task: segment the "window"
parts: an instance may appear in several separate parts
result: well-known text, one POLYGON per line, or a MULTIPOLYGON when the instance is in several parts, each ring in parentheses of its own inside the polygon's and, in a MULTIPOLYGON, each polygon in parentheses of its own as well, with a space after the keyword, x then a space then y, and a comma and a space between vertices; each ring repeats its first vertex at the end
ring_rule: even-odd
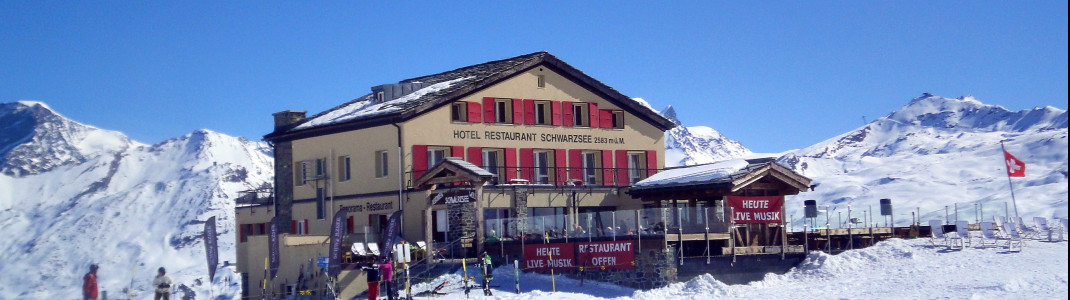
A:
POLYGON ((381 92, 377 92, 376 97, 376 101, 380 103, 383 102, 384 98, 384 92, 380 91, 381 92))
POLYGON ((316 188, 316 207, 317 219, 325 219, 326 215, 326 209, 327 209, 325 201, 326 196, 324 188, 316 188))
POLYGON ((307 161, 301 161, 296 163, 294 168, 295 178, 295 186, 300 186, 305 184, 308 180, 308 172, 309 166, 307 161))
POLYGON ((483 168, 491 173, 497 175, 492 180, 491 184, 498 184, 498 180, 502 178, 501 177, 502 171, 504 167, 502 163, 504 155, 504 149, 490 149, 484 148, 482 151, 482 156, 483 168))
POLYGON ((445 147, 428 147, 428 157, 427 155, 428 163, 427 165, 429 169, 445 159, 449 154, 451 148, 445 147))
POLYGON ((511 99, 496 99, 494 105, 494 119, 496 123, 513 123, 513 107, 511 99))
POLYGON ((553 152, 546 150, 541 150, 533 152, 534 158, 534 183, 541 184, 548 184, 552 181, 551 174, 553 159, 553 152))
POLYGON ((600 152, 593 152, 585 152, 581 154, 582 162, 582 171, 583 181, 588 185, 592 185, 597 184, 601 160, 599 159, 600 152))
POLYGON ((612 128, 617 129, 623 129, 624 127, 624 115, 623 111, 613 111, 612 114, 612 128))
POLYGON ((387 177, 388 173, 388 156, 387 151, 383 150, 375 151, 375 174, 376 178, 382 178, 387 177))
POLYGON ((545 86, 545 75, 537 75, 537 87, 540 88, 544 88, 545 86))
POLYGON ((338 158, 339 173, 338 178, 339 182, 347 181, 351 179, 351 160, 349 156, 342 156, 338 158))
POLYGON ((466 102, 460 102, 451 104, 451 121, 456 122, 467 122, 467 107, 466 102))
POLYGON ((643 153, 628 153, 628 165, 629 183, 633 184, 636 183, 645 177, 645 170, 643 169, 645 166, 645 158, 643 153))
POLYGON ((551 125, 551 101, 534 101, 534 108, 535 124, 540 125, 551 125))
POLYGON ((492 239, 499 239, 503 237, 512 237, 511 233, 516 231, 515 224, 508 219, 511 217, 510 209, 500 209, 493 208, 489 209, 484 209, 485 231, 485 235, 488 240, 492 239))
POLYGON ((295 185, 300 186, 305 184, 310 181, 325 178, 326 159, 316 159, 314 160, 299 161, 295 166, 295 185))
POLYGON ((588 103, 574 103, 572 108, 573 114, 572 113, 573 121, 573 126, 580 127, 590 126, 588 110, 590 109, 588 103))

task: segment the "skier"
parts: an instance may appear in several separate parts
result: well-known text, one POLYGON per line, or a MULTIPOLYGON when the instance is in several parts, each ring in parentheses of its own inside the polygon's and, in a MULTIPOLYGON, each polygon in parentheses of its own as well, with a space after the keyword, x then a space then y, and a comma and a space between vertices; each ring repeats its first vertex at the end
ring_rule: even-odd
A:
POLYGON ((395 300, 397 296, 395 287, 393 281, 393 275, 394 275, 392 263, 389 258, 385 258, 380 265, 382 275, 382 279, 386 285, 386 292, 389 300, 395 300))
POLYGON ((173 283, 172 279, 168 276, 166 276, 166 271, 164 267, 160 267, 158 270, 158 275, 154 278, 153 283, 154 288, 155 286, 155 293, 154 300, 169 300, 170 290, 171 286, 173 283))
POLYGON ((98 296, 97 274, 98 266, 95 264, 90 264, 90 271, 84 275, 83 280, 83 300, 96 300, 98 296))
POLYGON ((493 278, 492 260, 488 253, 484 250, 482 259, 483 275, 483 280, 482 287, 486 296, 493 296, 490 288, 490 282, 493 278))
POLYGON ((372 263, 368 263, 368 264, 361 268, 365 271, 367 276, 366 280, 368 285, 368 300, 376 300, 378 296, 379 290, 379 285, 381 278, 379 268, 376 264, 372 263))

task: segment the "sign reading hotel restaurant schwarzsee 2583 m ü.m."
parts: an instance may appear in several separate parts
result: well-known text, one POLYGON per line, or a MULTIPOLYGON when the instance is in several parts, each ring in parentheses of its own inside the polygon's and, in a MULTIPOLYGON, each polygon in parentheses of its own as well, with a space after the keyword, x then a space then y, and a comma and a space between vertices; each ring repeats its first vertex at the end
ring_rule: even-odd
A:
POLYGON ((728 203, 732 210, 732 220, 736 223, 779 223, 782 219, 782 211, 784 200, 784 196, 728 196, 728 203))
POLYGON ((453 138, 460 139, 481 140, 479 139, 494 140, 515 141, 573 143, 598 144, 625 144, 624 137, 600 137, 587 134, 542 134, 518 132, 496 131, 482 131, 481 135, 479 131, 469 130, 453 130, 453 138))

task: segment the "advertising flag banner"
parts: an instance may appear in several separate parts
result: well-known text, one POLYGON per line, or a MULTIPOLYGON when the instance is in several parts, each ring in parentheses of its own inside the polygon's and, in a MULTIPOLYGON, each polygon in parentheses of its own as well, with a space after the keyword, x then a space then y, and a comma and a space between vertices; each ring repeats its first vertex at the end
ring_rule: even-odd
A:
POLYGON ((206 221, 203 234, 203 239, 205 244, 206 250, 205 250, 209 274, 210 282, 214 282, 214 276, 218 263, 218 251, 216 225, 216 217, 214 215, 206 221))
POLYGON ((525 271, 540 271, 549 270, 552 268, 571 268, 576 266, 575 257, 575 243, 555 243, 553 244, 528 244, 524 246, 524 258, 523 267, 525 271))
POLYGON ((635 241, 604 241, 600 242, 584 242, 578 243, 577 255, 581 261, 580 265, 588 267, 599 268, 603 267, 607 269, 628 269, 633 268, 634 257, 635 241))
POLYGON ((274 216, 270 222, 269 231, 268 236, 269 234, 268 242, 269 240, 269 254, 268 261, 269 259, 270 278, 274 278, 276 275, 279 268, 280 262, 279 246, 278 235, 278 224, 277 220, 278 216, 274 216))
POLYGON ((783 218, 782 213, 782 208, 784 201, 784 196, 727 196, 729 206, 732 208, 732 220, 736 223, 780 223, 783 218))
POLYGON ((337 276, 341 270, 341 260, 343 236, 346 232, 346 223, 348 211, 348 207, 343 206, 338 210, 333 219, 331 225, 329 245, 329 260, 327 269, 330 276, 337 276))
POLYGON ((1005 160, 1008 176, 1013 177, 1025 177, 1025 163, 1014 156, 1005 150, 1004 151, 1005 160))
POLYGON ((384 249, 380 249, 381 253, 381 258, 389 258, 391 255, 394 247, 392 246, 396 243, 400 228, 400 223, 401 211, 396 211, 389 216, 387 225, 382 234, 381 247, 384 249))

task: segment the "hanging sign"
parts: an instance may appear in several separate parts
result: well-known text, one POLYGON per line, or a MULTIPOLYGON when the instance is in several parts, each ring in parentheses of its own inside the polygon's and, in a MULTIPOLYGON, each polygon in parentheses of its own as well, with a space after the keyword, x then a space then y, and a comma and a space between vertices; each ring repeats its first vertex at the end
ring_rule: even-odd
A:
POLYGON ((529 244, 524 246, 524 265, 523 267, 525 271, 536 271, 549 270, 552 268, 571 268, 576 266, 575 258, 574 243, 555 243, 553 244, 529 244))
POLYGON ((732 221, 736 223, 779 223, 783 220, 782 211, 784 200, 784 196, 727 196, 729 206, 732 208, 732 221))
POLYGON ((581 260, 580 265, 586 267, 612 269, 626 269, 633 268, 634 256, 634 249, 635 241, 603 241, 601 242, 584 242, 578 243, 577 257, 581 260))
POLYGON ((434 193, 429 196, 430 205, 449 204, 456 204, 473 202, 478 200, 478 195, 473 189, 456 189, 438 193, 434 193))

